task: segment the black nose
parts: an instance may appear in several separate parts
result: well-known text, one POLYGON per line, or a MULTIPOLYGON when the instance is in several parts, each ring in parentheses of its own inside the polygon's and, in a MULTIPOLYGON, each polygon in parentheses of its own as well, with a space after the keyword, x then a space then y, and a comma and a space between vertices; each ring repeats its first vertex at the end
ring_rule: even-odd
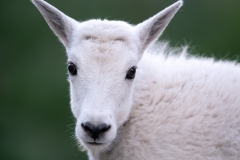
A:
POLYGON ((89 133, 94 140, 98 138, 100 134, 108 131, 111 127, 111 126, 104 123, 105 124, 101 124, 97 126, 94 125, 89 122, 85 122, 87 123, 82 123, 81 125, 84 130, 85 131, 89 133))

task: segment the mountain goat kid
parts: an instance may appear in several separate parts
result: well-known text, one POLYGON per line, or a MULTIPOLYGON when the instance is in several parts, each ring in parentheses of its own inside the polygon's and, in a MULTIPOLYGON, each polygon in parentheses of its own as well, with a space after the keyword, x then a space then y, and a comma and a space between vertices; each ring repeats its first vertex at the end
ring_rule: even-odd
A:
POLYGON ((62 13, 54 7, 42 0, 32 0, 43 16, 53 31, 59 38, 66 48, 68 59, 68 65, 71 99, 71 108, 76 120, 76 126, 75 133, 81 147, 87 151, 90 160, 155 160, 159 159, 170 160, 178 159, 183 160, 211 159, 220 160, 235 160, 240 159, 240 65, 235 63, 224 61, 214 61, 213 59, 199 58, 188 56, 185 49, 169 48, 166 43, 158 43, 149 47, 161 34, 175 14, 184 3, 180 0, 149 19, 135 26, 122 21, 94 20, 83 22, 78 22, 62 13))

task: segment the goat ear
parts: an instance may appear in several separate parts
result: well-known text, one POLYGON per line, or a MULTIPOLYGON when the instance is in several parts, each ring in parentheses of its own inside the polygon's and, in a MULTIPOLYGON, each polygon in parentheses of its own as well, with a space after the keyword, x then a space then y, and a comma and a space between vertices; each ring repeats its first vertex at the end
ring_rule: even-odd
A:
POLYGON ((67 16, 63 13, 51 5, 46 2, 42 0, 32 0, 32 2, 38 9, 41 13, 48 24, 53 31, 59 38, 61 42, 66 46, 64 47, 69 47, 70 40, 74 30, 75 30, 77 25, 78 25, 78 22, 71 18, 67 16))
POLYGON ((165 9, 154 16, 137 25, 136 27, 141 43, 141 51, 144 51, 150 43, 157 39, 161 34, 169 23, 170 21, 179 9, 183 4, 183 2, 184 1, 180 0, 179 1, 166 8, 165 9))

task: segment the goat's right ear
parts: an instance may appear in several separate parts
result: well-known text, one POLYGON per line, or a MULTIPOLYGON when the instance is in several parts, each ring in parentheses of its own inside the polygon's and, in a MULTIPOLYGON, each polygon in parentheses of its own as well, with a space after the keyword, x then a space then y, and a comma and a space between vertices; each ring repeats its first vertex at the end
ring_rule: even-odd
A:
POLYGON ((72 37, 73 32, 76 28, 78 24, 78 22, 71 18, 66 15, 51 5, 46 2, 42 0, 32 0, 33 3, 38 9, 41 13, 48 24, 53 31, 59 38, 61 42, 66 46, 64 47, 69 47, 70 42, 72 37))

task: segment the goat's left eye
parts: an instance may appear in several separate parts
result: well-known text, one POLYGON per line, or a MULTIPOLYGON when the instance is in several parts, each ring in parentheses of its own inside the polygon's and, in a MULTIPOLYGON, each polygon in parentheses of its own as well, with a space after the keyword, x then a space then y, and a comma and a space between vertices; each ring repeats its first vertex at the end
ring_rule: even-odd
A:
POLYGON ((126 78, 127 79, 134 79, 135 77, 136 71, 136 67, 135 66, 131 68, 130 68, 127 73, 126 78))
POLYGON ((68 65, 68 70, 70 74, 74 76, 75 75, 77 74, 77 69, 74 63, 70 62, 68 65))

